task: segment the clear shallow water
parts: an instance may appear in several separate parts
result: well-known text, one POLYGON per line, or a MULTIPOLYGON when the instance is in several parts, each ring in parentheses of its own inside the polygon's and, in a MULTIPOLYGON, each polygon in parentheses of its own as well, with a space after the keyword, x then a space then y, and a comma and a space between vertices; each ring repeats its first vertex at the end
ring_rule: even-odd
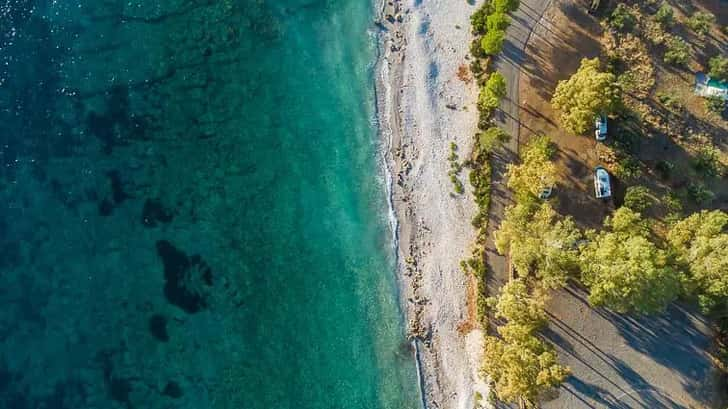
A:
POLYGON ((10 1, 0 4, 0 259, 3 284, 0 293, 0 407, 13 408, 416 408, 415 364, 405 343, 396 298, 394 270, 373 118, 372 63, 376 48, 369 32, 372 4, 354 1, 162 1, 158 2, 10 1))

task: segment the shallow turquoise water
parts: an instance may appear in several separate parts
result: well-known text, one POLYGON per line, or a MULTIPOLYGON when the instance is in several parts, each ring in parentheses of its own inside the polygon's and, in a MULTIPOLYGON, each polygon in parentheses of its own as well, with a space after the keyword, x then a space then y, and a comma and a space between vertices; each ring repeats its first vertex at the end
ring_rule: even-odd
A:
POLYGON ((2 45, 0 136, 0 249, 0 270, 6 283, 0 295, 4 308, 0 317, 0 407, 16 408, 417 408, 415 370, 397 303, 393 254, 374 123, 372 3, 352 1, 166 1, 159 2, 13 1, 0 6, 2 45))

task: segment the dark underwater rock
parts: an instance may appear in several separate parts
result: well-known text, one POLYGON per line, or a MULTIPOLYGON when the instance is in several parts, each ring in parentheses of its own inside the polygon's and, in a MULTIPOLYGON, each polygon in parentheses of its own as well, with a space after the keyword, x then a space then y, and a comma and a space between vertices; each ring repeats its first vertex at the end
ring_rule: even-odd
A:
POLYGON ((132 385, 130 380, 125 378, 111 378, 109 385, 109 392, 112 399, 119 402, 125 403, 130 408, 130 400, 129 396, 132 389, 132 385))
POLYGON ((99 212, 100 215, 105 217, 110 215, 113 211, 114 206, 113 206, 112 202, 107 199, 104 199, 99 202, 98 206, 99 212))
POLYGON ((156 314, 149 318, 149 331, 158 341, 165 342, 169 341, 169 336, 167 330, 167 321, 165 317, 158 314, 156 314))
POLYGON ((174 214, 171 210, 167 209, 158 199, 146 199, 142 212, 142 224, 147 227, 155 227, 160 223, 165 224, 169 223, 173 220, 174 214))
POLYGON ((164 288, 164 294, 168 302, 179 307, 188 313, 195 313, 207 307, 206 288, 212 286, 213 282, 212 271, 199 255, 189 256, 176 248, 169 242, 165 240, 161 240, 156 243, 157 252, 163 262, 165 283, 164 288))
POLYGON ((177 399, 183 396, 183 392, 179 385, 175 382, 173 381, 169 381, 171 382, 168 382, 164 389, 162 393, 166 396, 170 397, 174 399, 177 399))
POLYGON ((113 170, 106 173, 109 178, 113 201, 116 204, 120 204, 130 197, 129 195, 124 192, 123 185, 120 175, 119 171, 113 170))

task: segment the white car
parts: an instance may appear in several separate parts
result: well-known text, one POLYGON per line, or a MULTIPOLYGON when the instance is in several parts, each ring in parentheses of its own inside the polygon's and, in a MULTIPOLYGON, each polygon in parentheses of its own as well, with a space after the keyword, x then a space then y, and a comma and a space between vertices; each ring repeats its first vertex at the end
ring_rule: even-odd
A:
POLYGON ((611 191, 610 178, 608 173, 606 169, 598 165, 595 169, 594 182, 595 190, 595 194, 597 198, 602 199, 611 197, 611 191))
POLYGON ((596 117, 595 122, 595 136, 597 141, 604 141, 606 138, 608 130, 607 127, 607 116, 601 115, 596 117))

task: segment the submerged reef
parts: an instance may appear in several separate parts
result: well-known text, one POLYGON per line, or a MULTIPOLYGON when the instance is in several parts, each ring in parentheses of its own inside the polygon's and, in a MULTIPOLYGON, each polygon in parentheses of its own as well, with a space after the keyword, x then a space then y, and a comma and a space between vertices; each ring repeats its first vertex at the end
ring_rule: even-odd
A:
POLYGON ((146 199, 142 212, 142 224, 146 227, 155 227, 159 224, 167 224, 171 222, 174 216, 173 212, 163 205, 161 201, 157 199, 146 199))
POLYGON ((212 270, 198 255, 189 256, 176 248, 169 241, 161 240, 156 243, 157 252, 163 263, 165 283, 164 288, 164 294, 169 303, 177 306, 190 314, 200 311, 208 306, 207 298, 208 288, 213 285, 212 270))

